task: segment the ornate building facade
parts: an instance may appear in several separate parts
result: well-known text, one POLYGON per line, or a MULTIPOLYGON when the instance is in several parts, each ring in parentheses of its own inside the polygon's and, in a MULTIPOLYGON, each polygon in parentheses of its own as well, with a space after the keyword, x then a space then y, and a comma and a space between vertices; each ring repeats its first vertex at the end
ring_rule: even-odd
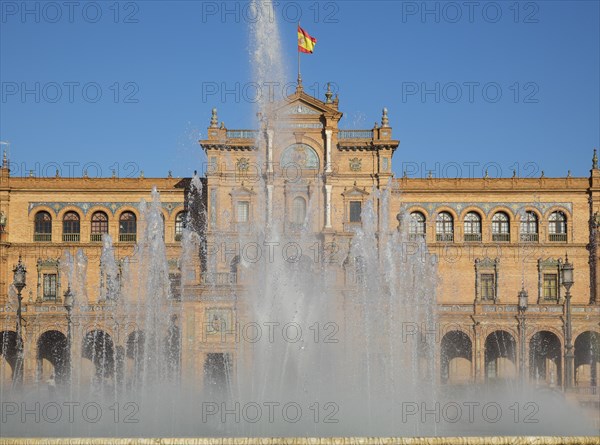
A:
MULTIPOLYGON (((174 321, 181 333, 178 359, 182 376, 202 380, 210 370, 234 358, 235 348, 230 344, 203 340, 212 320, 230 320, 243 309, 244 281, 237 268, 241 252, 231 252, 218 261, 206 261, 206 245, 215 245, 226 236, 242 239, 252 224, 277 225, 282 232, 292 234, 301 228, 312 233, 322 246, 348 246, 362 221, 366 203, 371 205, 379 232, 408 225, 409 241, 417 247, 422 239, 437 261, 439 275, 437 301, 441 329, 438 338, 439 381, 444 384, 480 383, 499 378, 518 378, 521 373, 534 384, 569 389, 570 394, 590 403, 596 400, 599 371, 600 304, 599 285, 600 170, 595 152, 588 177, 490 178, 394 178, 391 161, 400 144, 393 136, 386 109, 372 129, 346 130, 338 128, 342 116, 337 98, 327 91, 324 102, 305 93, 301 86, 285 102, 260 118, 260 130, 230 130, 213 114, 206 138, 200 142, 208 161, 202 188, 201 212, 206 214, 198 228, 205 244, 190 270, 180 271, 181 240, 190 203, 190 181, 171 178, 66 178, 12 177, 5 157, 0 177, 0 375, 3 385, 43 383, 50 372, 63 376, 68 336, 73 367, 95 367, 93 348, 101 337, 104 350, 110 349, 111 359, 127 369, 137 329, 134 320, 114 312, 115 302, 105 297, 106 284, 100 271, 103 233, 111 235, 118 261, 135 256, 142 215, 138 205, 155 185, 160 193, 171 288, 169 305, 181 315, 174 321), (77 291, 78 310, 73 317, 73 333, 69 332, 64 294, 69 286, 63 265, 65 249, 75 255, 80 248, 87 259, 86 287, 77 291), (20 261, 27 268, 26 284, 21 293, 13 285, 13 269, 20 261), (573 280, 563 273, 567 262, 573 266, 573 280)), ((334 285, 350 293, 357 280, 342 255, 336 257, 334 285)), ((114 379, 128 374, 116 365, 114 379)))

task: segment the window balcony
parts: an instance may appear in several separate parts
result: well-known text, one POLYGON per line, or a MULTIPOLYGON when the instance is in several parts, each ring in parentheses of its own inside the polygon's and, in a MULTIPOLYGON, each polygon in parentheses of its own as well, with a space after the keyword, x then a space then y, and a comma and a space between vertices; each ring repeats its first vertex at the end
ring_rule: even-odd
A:
POLYGON ((482 238, 481 234, 479 233, 472 233, 470 234, 464 234, 464 242, 481 242, 482 238))
POLYGON ((536 233, 521 233, 520 236, 520 241, 525 243, 532 242, 538 242, 539 240, 539 235, 536 233))
POLYGON ((552 242, 567 242, 567 234, 565 233, 561 233, 563 234, 550 234, 549 237, 549 241, 552 242))
POLYGON ((51 233, 35 233, 34 236, 34 242, 50 242, 52 241, 52 237, 51 233))
POLYGON ((412 241, 418 241, 425 240, 426 236, 424 233, 413 233, 409 234, 409 240, 412 241))
POLYGON ((494 233, 496 234, 492 234, 492 241, 495 242, 510 242, 510 234, 508 233, 494 233))
POLYGON ((436 241, 439 242, 452 242, 454 241, 454 237, 453 233, 445 233, 439 234, 440 233, 436 234, 436 241))
POLYGON ((176 242, 178 242, 182 240, 182 233, 176 233, 174 238, 176 242))
POLYGON ((65 242, 80 242, 80 234, 78 233, 63 233, 62 237, 62 241, 65 242))
POLYGON ((120 233, 119 236, 119 242, 125 242, 127 243, 136 242, 137 238, 137 237, 135 233, 120 233))

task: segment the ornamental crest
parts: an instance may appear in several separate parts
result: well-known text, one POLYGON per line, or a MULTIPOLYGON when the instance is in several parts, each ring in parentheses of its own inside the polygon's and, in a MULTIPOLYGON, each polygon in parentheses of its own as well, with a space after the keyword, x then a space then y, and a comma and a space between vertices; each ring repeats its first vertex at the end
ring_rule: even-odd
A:
POLYGON ((356 157, 349 160, 350 169, 355 172, 361 171, 362 167, 362 159, 356 157))
POLYGON ((283 154, 281 160, 281 166, 285 168, 293 166, 308 169, 319 169, 319 159, 315 151, 309 146, 305 144, 294 144, 286 149, 283 154))
POLYGON ((237 164, 236 165, 238 170, 244 172, 248 171, 250 165, 249 158, 242 157, 237 160, 237 164))

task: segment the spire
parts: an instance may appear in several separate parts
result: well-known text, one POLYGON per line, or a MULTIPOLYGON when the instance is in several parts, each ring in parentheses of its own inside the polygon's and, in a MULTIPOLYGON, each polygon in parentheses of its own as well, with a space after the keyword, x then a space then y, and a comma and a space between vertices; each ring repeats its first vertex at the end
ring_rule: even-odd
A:
POLYGON ((329 104, 333 103, 332 99, 333 95, 333 94, 331 90, 331 85, 328 81, 327 88, 327 90, 325 94, 326 99, 326 103, 329 104))
POLYGON ((212 114, 210 124, 210 128, 216 128, 218 127, 218 123, 217 108, 213 108, 212 110, 212 114))
POLYGON ((387 108, 384 107, 382 113, 381 127, 384 128, 390 127, 389 126, 388 112, 387 108))
POLYGON ((592 160, 592 169, 598 169, 598 162, 597 149, 594 149, 594 152, 592 160))

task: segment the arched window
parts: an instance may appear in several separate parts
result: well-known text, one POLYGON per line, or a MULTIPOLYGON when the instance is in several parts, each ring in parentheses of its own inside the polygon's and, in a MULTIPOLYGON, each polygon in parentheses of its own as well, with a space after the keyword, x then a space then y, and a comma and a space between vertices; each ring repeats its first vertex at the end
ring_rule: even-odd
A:
POLYGON ((464 242, 480 242, 482 238, 481 235, 481 217, 478 213, 474 212, 470 212, 466 214, 464 221, 464 242))
POLYGON ((567 242, 567 223, 566 216, 563 212, 559 211, 555 211, 550 215, 549 220, 549 241, 556 242, 567 242))
POLYGON ((506 242, 510 241, 510 220, 507 214, 503 212, 497 212, 492 219, 492 241, 499 242, 506 242))
POLYGON ((294 198, 292 205, 292 223, 296 225, 302 225, 305 223, 307 206, 306 201, 303 197, 299 197, 294 198))
POLYGON ((50 242, 52 235, 52 217, 48 212, 44 211, 40 211, 35 215, 34 230, 34 241, 43 242, 50 242))
POLYGON ((120 215, 119 222, 119 242, 136 242, 137 223, 135 214, 129 211, 125 211, 120 215))
POLYGON ((424 215, 420 212, 417 211, 410 214, 409 233, 409 239, 416 240, 421 238, 425 238, 426 232, 426 219, 424 215))
POLYGON ((79 214, 73 211, 69 211, 64 214, 63 219, 63 242, 80 242, 80 219, 79 214))
POLYGON ((440 242, 444 242, 453 241, 453 218, 451 214, 447 212, 441 212, 437 215, 436 222, 436 241, 440 242))
POLYGON ((101 242, 103 234, 108 234, 108 217, 106 213, 101 211, 97 211, 92 215, 91 224, 91 231, 90 242, 101 242))
POLYGON ((532 211, 527 211, 521 220, 520 225, 520 242, 536 242, 539 240, 538 229, 538 219, 536 214, 532 211))
POLYGON ((182 239, 183 231, 183 230, 185 226, 185 213, 186 212, 182 211, 178 213, 177 213, 175 221, 175 241, 179 241, 182 239))

